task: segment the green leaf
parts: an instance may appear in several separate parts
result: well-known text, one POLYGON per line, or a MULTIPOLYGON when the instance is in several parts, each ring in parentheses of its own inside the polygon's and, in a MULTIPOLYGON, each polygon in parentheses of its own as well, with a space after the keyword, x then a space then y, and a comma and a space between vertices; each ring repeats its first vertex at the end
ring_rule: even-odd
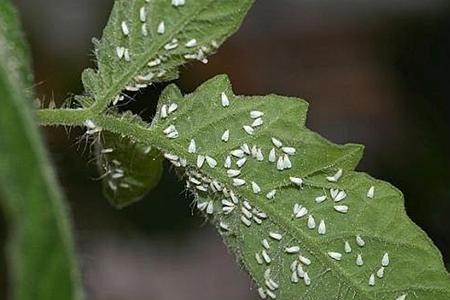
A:
POLYGON ((100 41, 95 41, 98 70, 86 69, 83 74, 83 82, 87 91, 96 101, 92 109, 97 112, 102 112, 109 104, 120 100, 120 94, 124 89, 137 90, 155 82, 169 81, 178 77, 178 67, 190 60, 200 60, 206 63, 208 55, 213 53, 224 41, 228 37, 237 30, 243 18, 254 0, 187 0, 184 5, 177 6, 172 4, 170 0, 116 0, 110 18, 100 41))
POLYGON ((34 123, 34 117, 31 110, 32 100, 30 96, 32 74, 28 65, 28 52, 19 27, 16 13, 8 1, 1 1, 0 6, 0 94, 1 100, 0 123, 0 204, 8 225, 7 255, 10 299, 21 300, 82 299, 78 272, 74 262, 73 248, 70 230, 70 224, 64 204, 47 156, 34 123))
POLYGON ((97 163, 102 179, 103 190, 106 197, 115 208, 122 208, 142 199, 143 196, 157 185, 161 177, 163 168, 162 163, 162 157, 159 151, 150 147, 133 142, 129 139, 109 132, 102 132, 97 148, 97 163))
POLYGON ((219 76, 207 82, 192 94, 182 97, 176 87, 170 85, 161 96, 158 113, 151 129, 155 146, 161 148, 172 163, 184 170, 188 186, 196 197, 197 206, 216 225, 228 246, 238 257, 258 285, 262 295, 269 298, 289 299, 450 299, 450 281, 439 252, 424 232, 411 222, 405 213, 402 193, 389 184, 353 170, 362 156, 362 146, 352 144, 340 146, 330 142, 304 127, 308 104, 303 100, 273 95, 252 97, 234 96, 227 77, 219 76), (161 111, 175 102, 178 108, 166 118, 162 118, 161 111), (240 168, 237 164, 239 159, 233 156, 232 152, 246 160, 240 168), (223 166, 228 156, 232 161, 230 169, 223 166), (229 99, 229 106, 222 106, 223 94, 229 99), (221 136, 229 129, 229 140, 224 142, 221 136), (270 151, 275 151, 275 162, 269 162, 270 151), (201 166, 197 164, 199 157, 208 156, 201 166), (276 138, 282 145, 271 139, 276 138))

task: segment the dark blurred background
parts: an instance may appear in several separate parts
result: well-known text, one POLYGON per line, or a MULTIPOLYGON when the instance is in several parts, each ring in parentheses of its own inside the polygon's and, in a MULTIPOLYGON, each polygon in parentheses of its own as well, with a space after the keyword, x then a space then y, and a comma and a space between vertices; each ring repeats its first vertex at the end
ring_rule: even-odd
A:
MULTIPOLYGON (((348 0, 258 0, 239 32, 230 39, 210 61, 208 65, 194 64, 184 67, 181 78, 176 82, 188 93, 207 79, 219 73, 229 73, 237 94, 262 94, 275 93, 305 98, 310 102, 309 127, 337 143, 356 142, 366 144, 366 152, 359 169, 393 183, 405 193, 407 210, 410 217, 428 233, 442 252, 448 267, 450 263, 450 88, 448 81, 450 66, 450 2, 443 0, 377 0, 370 1, 348 0)), ((102 196, 94 164, 88 162, 90 156, 76 145, 77 130, 68 133, 61 129, 44 129, 48 145, 69 202, 76 230, 76 243, 88 298, 95 300, 113 300, 234 299, 238 300, 257 299, 248 276, 240 270, 214 230, 193 213, 183 191, 183 186, 171 171, 166 171, 160 185, 138 204, 119 211, 113 209, 102 196)), ((49 101, 54 98, 58 105, 75 93, 81 93, 80 72, 93 64, 91 37, 100 37, 112 5, 112 0, 16 0, 33 53, 37 95, 49 101)), ((160 86, 139 95, 130 107, 150 116, 152 111, 145 108, 155 103, 160 86)))

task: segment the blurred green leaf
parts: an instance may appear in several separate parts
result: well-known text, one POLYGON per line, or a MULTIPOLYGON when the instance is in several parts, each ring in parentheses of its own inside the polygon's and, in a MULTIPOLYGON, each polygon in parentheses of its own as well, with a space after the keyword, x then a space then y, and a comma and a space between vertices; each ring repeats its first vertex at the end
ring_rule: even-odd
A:
POLYGON ((161 177, 163 168, 161 155, 158 150, 132 142, 130 139, 105 131, 101 133, 99 142, 97 146, 97 163, 101 175, 104 194, 113 206, 117 208, 123 208, 143 198, 147 192, 154 188, 158 183, 161 177))
POLYGON ((48 158, 35 124, 32 112, 31 84, 32 74, 28 64, 28 52, 19 27, 16 13, 8 1, 0 1, 0 168, 0 204, 8 224, 7 260, 10 286, 8 292, 13 300, 69 300, 82 298, 78 271, 75 264, 69 218, 48 158))

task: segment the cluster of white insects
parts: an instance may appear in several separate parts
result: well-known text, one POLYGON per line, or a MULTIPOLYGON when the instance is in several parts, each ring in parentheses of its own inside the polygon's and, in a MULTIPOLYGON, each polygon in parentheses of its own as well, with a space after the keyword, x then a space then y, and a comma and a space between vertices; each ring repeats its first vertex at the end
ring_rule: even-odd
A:
MULTIPOLYGON (((230 151, 225 157, 220 159, 204 153, 200 153, 195 139, 191 139, 186 146, 187 155, 195 156, 195 163, 188 163, 187 159, 171 153, 164 153, 164 157, 176 167, 184 168, 187 178, 186 185, 194 194, 205 193, 211 196, 220 195, 221 200, 197 200, 196 205, 199 210, 212 217, 218 219, 217 225, 224 233, 232 233, 235 224, 227 223, 223 217, 237 215, 240 223, 247 229, 255 224, 260 225, 271 218, 262 210, 251 204, 249 200, 239 194, 239 189, 248 186, 253 194, 263 197, 268 201, 276 201, 278 188, 264 190, 256 180, 249 180, 242 177, 242 169, 251 158, 259 162, 268 162, 279 172, 293 169, 293 158, 297 151, 294 147, 284 144, 278 137, 272 137, 270 150, 265 153, 262 147, 245 143, 230 151), (207 166, 210 170, 223 167, 224 173, 231 181, 222 183, 201 171, 207 166)), ((125 89, 129 91, 137 91, 148 86, 154 79, 163 77, 167 71, 160 67, 174 50, 181 48, 180 54, 186 59, 208 62, 206 56, 212 51, 210 47, 217 48, 217 42, 211 41, 210 46, 200 46, 196 38, 191 37, 183 41, 173 38, 163 46, 164 53, 148 62, 146 68, 125 89)), ((274 230, 268 232, 266 237, 261 240, 261 250, 256 252, 254 256, 257 264, 265 268, 263 279, 264 284, 257 289, 261 299, 276 299, 280 284, 270 267, 274 259, 271 255, 271 247, 277 247, 285 237, 282 232, 274 230)), ((308 272, 308 268, 313 262, 307 253, 303 253, 300 246, 295 244, 283 247, 283 252, 293 259, 287 276, 291 284, 298 284, 302 281, 305 286, 310 286, 313 279, 308 272)), ((238 133, 226 129, 217 139, 226 144, 236 135, 254 136, 263 128, 265 113, 259 110, 250 110, 247 123, 242 125, 242 132, 238 133)), ((296 203, 292 208, 292 218, 306 221, 306 227, 310 230, 316 230, 319 237, 327 234, 327 228, 325 219, 316 219, 306 206, 296 203)), ((152 35, 154 30, 156 35, 163 36, 170 30, 167 23, 162 19, 152 31, 149 27, 149 12, 151 0, 142 0, 146 3, 139 9, 140 39, 152 35)), ((162 131, 165 137, 172 140, 180 138, 180 134, 172 117, 180 107, 176 102, 161 105, 158 115, 161 120, 166 120, 170 123, 162 131)), ((350 207, 344 203, 348 193, 340 189, 333 188, 314 198, 316 206, 330 198, 334 203, 333 208, 338 214, 348 214, 350 207)), ((381 257, 378 269, 367 278, 368 286, 375 286, 377 277, 381 280, 391 261, 387 252, 381 257)), ((344 241, 343 251, 332 249, 324 253, 334 262, 340 262, 344 256, 353 253, 350 241, 344 241)), ((119 61, 131 62, 134 56, 126 46, 116 46, 115 53, 119 61)), ((107 175, 111 177, 110 188, 116 191, 114 180, 122 178, 124 174, 118 163, 107 175)), ((136 34, 126 21, 121 21, 120 30, 125 38, 129 38, 136 34)), ((102 130, 88 119, 85 123, 89 135, 99 134, 102 130)), ((290 184, 301 190, 305 183, 302 177, 288 177, 290 184)), ((222 91, 217 100, 224 109, 230 106, 230 100, 226 93, 222 91)), ((329 183, 338 183, 343 175, 343 170, 339 169, 335 174, 325 177, 329 183)), ((180 9, 187 4, 184 0, 169 0, 174 9, 180 9)), ((361 235, 355 235, 356 246, 362 248, 367 244, 361 235)), ((357 253, 355 261, 355 265, 360 267, 364 265, 364 259, 361 253, 357 253)), ((375 186, 370 186, 365 196, 369 199, 375 199, 375 186)), ((124 96, 120 95, 113 100, 114 105, 123 100, 124 96)), ((397 296, 396 300, 405 300, 407 295, 397 296)), ((114 149, 103 149, 105 155, 114 149)))
MULTIPOLYGON (((268 201, 275 201, 277 197, 277 189, 263 190, 256 180, 249 180, 242 177, 242 170, 250 158, 260 162, 268 162, 280 172, 293 168, 291 157, 297 153, 295 148, 284 144, 280 139, 273 136, 269 142, 272 146, 268 153, 264 153, 263 148, 256 145, 243 144, 237 148, 231 150, 223 157, 223 172, 231 181, 223 183, 207 175, 202 171, 206 166, 210 169, 216 169, 221 167, 218 158, 200 152, 196 141, 192 138, 186 146, 187 154, 195 157, 194 162, 190 165, 186 159, 170 153, 164 155, 174 166, 185 168, 187 179, 187 187, 195 193, 207 193, 212 196, 218 196, 223 200, 197 200, 197 208, 206 214, 219 219, 217 223, 220 229, 226 233, 232 232, 235 225, 227 223, 224 218, 234 213, 238 214, 239 221, 246 227, 250 228, 254 224, 260 225, 269 218, 267 214, 259 208, 251 204, 249 200, 238 193, 241 188, 248 186, 252 193, 261 197, 265 197, 268 201)), ((262 299, 276 299, 280 284, 273 275, 270 266, 274 260, 270 252, 273 244, 281 242, 284 237, 283 233, 276 231, 270 231, 261 241, 261 250, 255 253, 254 258, 258 265, 265 266, 264 279, 265 286, 259 288, 258 292, 262 299)), ((297 284, 301 281, 307 286, 311 285, 313 279, 308 272, 308 267, 314 262, 306 253, 302 252, 300 245, 293 245, 283 246, 283 252, 290 256, 295 256, 290 266, 289 280, 293 284, 297 284)), ((249 113, 248 123, 242 126, 242 132, 232 132, 227 129, 216 140, 226 144, 236 135, 254 135, 263 127, 265 112, 252 109, 249 113)), ((295 203, 292 209, 292 218, 297 219, 304 219, 308 229, 316 229, 319 236, 328 234, 325 219, 316 220, 305 206, 295 203)), ((334 210, 340 214, 346 214, 349 210, 348 205, 343 204, 349 195, 342 189, 331 188, 328 192, 313 198, 317 206, 330 198, 333 202, 334 210)), ((178 105, 170 102, 161 106, 159 113, 160 118, 167 121, 169 125, 161 130, 168 139, 176 139, 180 137, 174 121, 178 118, 170 116, 178 111, 178 105)), ((385 252, 380 259, 379 267, 366 279, 369 286, 375 286, 377 277, 381 280, 390 262, 389 254, 385 252)), ((325 253, 331 261, 340 262, 345 256, 354 252, 349 241, 344 241, 342 251, 331 249, 325 253)), ((288 177, 290 184, 300 190, 305 186, 305 179, 298 177, 288 177)), ((230 106, 230 98, 223 91, 218 97, 219 105, 225 109, 230 106)), ((336 173, 325 178, 330 183, 338 183, 345 172, 340 168, 336 173)), ((356 246, 361 249, 367 244, 361 235, 356 235, 354 239, 356 246)), ((362 252, 356 254, 354 264, 359 267, 365 265, 362 252)), ((367 190, 365 197, 369 200, 375 199, 375 186, 370 186, 367 190)), ((406 300, 406 294, 399 296, 396 300, 406 300)), ((198 199, 207 199, 206 196, 198 199)))
MULTIPOLYGON (((94 137, 94 144, 98 144, 101 148, 98 154, 101 158, 105 158, 100 160, 103 173, 99 179, 107 178, 107 185, 113 192, 117 192, 119 188, 126 189, 132 188, 129 182, 124 181, 126 174, 121 162, 115 159, 109 159, 107 156, 115 151, 115 149, 110 147, 108 148, 104 148, 101 141, 101 134, 103 129, 95 124, 93 120, 87 120, 83 123, 87 129, 86 133, 87 137, 94 137)), ((145 155, 149 154, 152 148, 151 147, 147 147, 143 150, 145 155)))
MULTIPOLYGON (((183 41, 173 38, 163 46, 158 56, 147 62, 147 66, 143 70, 140 75, 135 76, 133 81, 128 84, 125 89, 129 91, 135 92, 147 87, 156 79, 162 79, 167 73, 167 68, 162 65, 167 61, 174 55, 173 51, 177 50, 176 55, 181 55, 188 60, 197 60, 206 64, 208 61, 207 56, 220 46, 215 40, 210 41, 209 45, 200 45, 198 40, 193 37, 183 41)), ((154 30, 155 34, 150 28, 150 19, 151 0, 142 0, 145 2, 139 10, 138 17, 140 25, 140 32, 135 32, 127 20, 120 23, 120 31, 125 38, 125 44, 129 44, 129 39, 134 38, 147 38, 152 35, 161 36, 163 39, 165 35, 169 35, 169 31, 168 24, 163 20, 160 21, 154 30)), ((128 47, 119 45, 115 47, 115 53, 119 61, 131 62, 133 59, 133 54, 128 47)), ((186 0, 171 0, 171 4, 174 9, 181 9, 186 4, 186 0)), ((113 101, 114 106, 125 99, 123 95, 119 95, 113 101)))
MULTIPOLYGON (((117 192, 118 188, 127 189, 131 188, 130 184, 122 181, 125 177, 125 172, 120 161, 115 159, 111 160, 104 160, 102 166, 104 172, 101 178, 108 177, 107 183, 109 188, 114 192, 117 192)), ((113 152, 113 148, 106 148, 101 150, 101 155, 106 155, 113 152)))

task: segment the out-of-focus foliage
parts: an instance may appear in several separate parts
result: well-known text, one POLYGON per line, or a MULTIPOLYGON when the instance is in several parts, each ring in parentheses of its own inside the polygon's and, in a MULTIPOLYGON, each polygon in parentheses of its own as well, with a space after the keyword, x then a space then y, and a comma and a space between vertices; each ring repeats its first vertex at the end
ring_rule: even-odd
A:
POLYGON ((35 123, 32 108, 31 85, 32 73, 29 67, 28 51, 19 26, 16 12, 7 1, 0 1, 0 8, 0 160, 0 204, 8 224, 7 260, 10 285, 9 296, 15 300, 42 300, 81 299, 82 295, 72 247, 72 235, 70 229, 70 223, 65 206, 35 123))

